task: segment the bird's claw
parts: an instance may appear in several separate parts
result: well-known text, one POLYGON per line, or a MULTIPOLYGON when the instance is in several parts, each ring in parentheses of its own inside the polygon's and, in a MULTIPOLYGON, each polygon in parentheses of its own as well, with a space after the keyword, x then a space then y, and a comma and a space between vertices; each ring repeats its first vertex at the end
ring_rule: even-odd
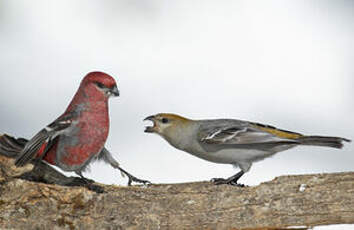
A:
POLYGON ((227 184, 228 182, 226 179, 222 178, 212 178, 210 181, 215 184, 218 185, 223 184, 227 184))
POLYGON ((131 186, 132 182, 140 183, 145 185, 150 184, 151 184, 151 182, 147 180, 143 180, 131 175, 127 175, 128 177, 128 186, 131 186))
POLYGON ((241 187, 246 187, 244 186, 246 185, 242 184, 237 183, 237 179, 236 181, 231 179, 230 181, 230 179, 218 178, 215 178, 211 179, 211 182, 217 185, 227 184, 229 185, 241 187))

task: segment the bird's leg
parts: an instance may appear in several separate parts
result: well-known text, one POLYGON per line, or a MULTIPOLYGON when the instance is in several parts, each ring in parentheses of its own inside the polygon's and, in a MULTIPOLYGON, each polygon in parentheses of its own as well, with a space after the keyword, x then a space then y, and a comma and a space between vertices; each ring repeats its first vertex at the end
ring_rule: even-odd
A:
POLYGON ((151 184, 151 182, 146 180, 144 180, 137 178, 129 173, 125 170, 119 166, 119 164, 113 157, 109 151, 105 148, 103 148, 98 157, 98 158, 103 160, 108 163, 114 168, 119 169, 122 173, 128 177, 128 186, 129 186, 134 182, 145 184, 151 184))
POLYGON ((132 175, 119 166, 114 167, 120 170, 120 171, 128 177, 128 186, 131 186, 132 182, 140 183, 145 184, 151 184, 151 182, 147 180, 143 180, 136 177, 132 175))
POLYGON ((242 176, 243 174, 244 176, 244 172, 241 169, 241 171, 234 175, 226 179, 222 178, 213 178, 211 181, 217 185, 224 184, 234 185, 242 187, 244 187, 244 185, 242 184, 238 184, 237 182, 242 176))

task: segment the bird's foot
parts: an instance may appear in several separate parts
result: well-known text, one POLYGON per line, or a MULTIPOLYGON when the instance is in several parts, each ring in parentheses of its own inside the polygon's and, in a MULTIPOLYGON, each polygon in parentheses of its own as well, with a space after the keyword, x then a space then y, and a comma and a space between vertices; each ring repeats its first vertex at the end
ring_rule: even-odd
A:
POLYGON ((143 180, 136 177, 130 174, 126 174, 128 178, 128 186, 131 186, 132 182, 140 183, 146 185, 151 184, 151 182, 147 180, 143 180))
POLYGON ((95 185, 93 180, 83 177, 71 177, 69 181, 64 184, 64 185, 69 186, 75 186, 84 187, 88 189, 97 193, 102 193, 104 192, 104 188, 98 185, 95 185))
POLYGON ((246 185, 237 183, 237 180, 231 179, 227 178, 229 179, 219 178, 215 178, 211 179, 211 181, 212 182, 217 185, 227 184, 229 185, 241 187, 246 187, 244 186, 246 185))
POLYGON ((87 187, 86 188, 97 193, 103 193, 104 191, 103 187, 93 184, 96 182, 94 180, 86 178, 86 177, 81 176, 81 178, 84 183, 83 187, 87 187))
POLYGON ((143 180, 136 177, 132 175, 122 168, 118 166, 115 167, 120 170, 123 176, 126 175, 128 178, 128 186, 131 186, 132 182, 141 183, 145 185, 151 184, 151 182, 147 180, 143 180))

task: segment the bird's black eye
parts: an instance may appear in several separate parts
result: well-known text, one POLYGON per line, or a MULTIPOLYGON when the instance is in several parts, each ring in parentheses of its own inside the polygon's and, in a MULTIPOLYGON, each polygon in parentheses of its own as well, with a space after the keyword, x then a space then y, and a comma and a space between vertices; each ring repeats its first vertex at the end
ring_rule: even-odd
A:
POLYGON ((107 87, 103 84, 99 82, 95 82, 95 83, 98 87, 102 89, 107 87))
POLYGON ((170 121, 166 118, 162 118, 162 123, 168 123, 170 121))

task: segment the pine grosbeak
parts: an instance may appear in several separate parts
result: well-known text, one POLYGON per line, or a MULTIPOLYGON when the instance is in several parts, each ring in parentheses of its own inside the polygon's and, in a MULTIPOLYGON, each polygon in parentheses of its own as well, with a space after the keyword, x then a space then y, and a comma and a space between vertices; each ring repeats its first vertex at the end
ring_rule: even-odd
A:
POLYGON ((65 171, 73 171, 85 180, 82 174, 90 163, 95 160, 102 160, 123 173, 128 176, 129 180, 128 184, 130 185, 132 181, 143 183, 148 183, 148 181, 138 179, 130 174, 120 167, 118 163, 104 146, 108 136, 109 126, 108 99, 112 96, 119 96, 119 92, 115 80, 107 74, 100 72, 91 72, 84 77, 74 97, 64 113, 53 122, 39 132, 31 139, 26 144, 15 161, 15 166, 22 166, 34 159, 42 159, 52 165, 57 166, 65 171))
POLYGON ((234 175, 226 179, 220 178, 214 178, 213 181, 217 184, 228 184, 237 185, 237 181, 244 173, 248 172, 253 162, 259 161, 271 156, 278 152, 292 148, 299 145, 309 145, 342 148, 342 142, 345 141, 349 142, 350 140, 338 137, 312 136, 307 136, 297 133, 279 129, 268 125, 240 120, 228 119, 202 120, 191 120, 178 115, 162 113, 144 118, 153 122, 153 126, 146 127, 145 132, 150 133, 155 133, 159 135, 175 148, 182 150, 202 159, 216 163, 229 164, 240 167, 241 171, 234 175))

